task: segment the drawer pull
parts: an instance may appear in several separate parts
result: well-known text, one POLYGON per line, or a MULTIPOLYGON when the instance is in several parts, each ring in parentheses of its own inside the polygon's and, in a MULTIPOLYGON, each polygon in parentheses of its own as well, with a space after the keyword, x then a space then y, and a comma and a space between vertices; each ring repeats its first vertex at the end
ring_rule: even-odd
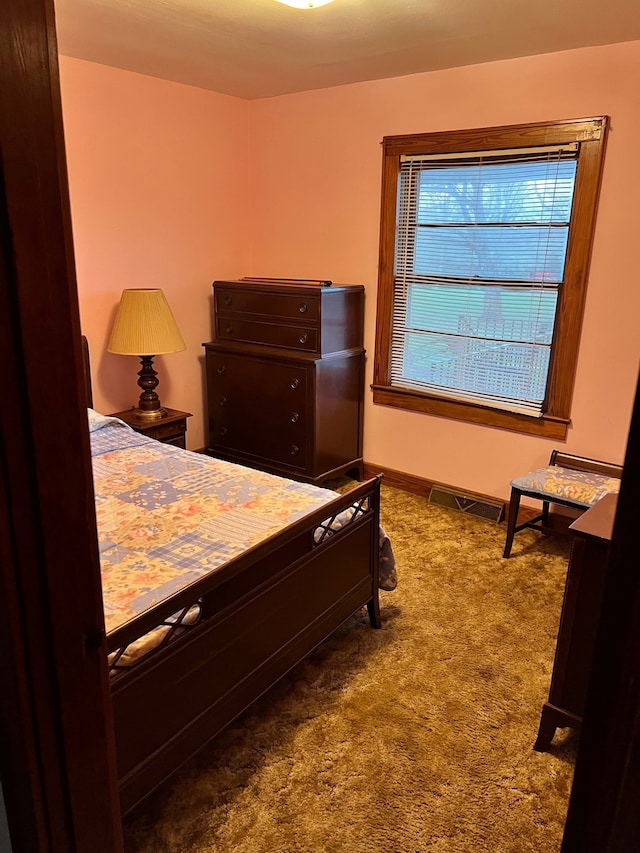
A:
POLYGON ((224 427, 224 426, 220 428, 219 432, 220 436, 225 436, 227 433, 227 427, 224 427))
POLYGON ((291 389, 295 389, 298 388, 299 384, 299 380, 298 378, 294 378, 290 381, 290 385, 291 389))
POLYGON ((221 365, 216 368, 216 372, 221 375, 225 373, 225 365, 221 365))
POLYGON ((223 299, 224 303, 226 306, 230 306, 232 303, 232 297, 228 294, 226 294, 223 299))
POLYGON ((291 445, 290 450, 291 457, 292 456, 296 456, 299 451, 299 447, 295 445, 291 445))
POLYGON ((222 398, 221 396, 219 403, 220 407, 224 407, 225 406, 227 402, 227 398, 223 396, 222 398))
POLYGON ((291 415, 290 419, 292 423, 294 423, 298 422, 300 416, 298 412, 295 411, 291 413, 291 415))
POLYGON ((302 333, 299 338, 299 342, 302 344, 306 343, 308 339, 308 334, 306 333, 302 333))
POLYGON ((301 303, 299 307, 299 312, 302 314, 306 313, 308 309, 308 307, 307 303, 301 303))
POLYGON ((233 331, 233 327, 230 323, 225 326, 225 333, 227 334, 231 334, 233 331))

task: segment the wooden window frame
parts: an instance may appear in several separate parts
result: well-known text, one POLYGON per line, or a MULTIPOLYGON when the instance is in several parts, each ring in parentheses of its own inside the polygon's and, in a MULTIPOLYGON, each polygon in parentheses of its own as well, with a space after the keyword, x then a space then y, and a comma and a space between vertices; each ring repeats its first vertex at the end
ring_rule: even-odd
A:
POLYGON ((383 138, 383 157, 380 246, 374 380, 372 386, 374 403, 565 441, 570 420, 570 412, 584 308, 597 205, 601 181, 608 117, 603 117, 388 137, 383 138), (580 143, 572 211, 568 239, 564 283, 560 288, 543 416, 512 412, 469 401, 446 399, 435 394, 391 386, 391 346, 398 181, 401 155, 460 153, 580 143))

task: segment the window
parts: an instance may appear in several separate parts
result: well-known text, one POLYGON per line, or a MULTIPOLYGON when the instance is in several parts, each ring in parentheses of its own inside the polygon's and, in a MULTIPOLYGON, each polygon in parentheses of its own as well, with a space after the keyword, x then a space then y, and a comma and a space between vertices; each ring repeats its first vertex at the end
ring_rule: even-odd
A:
POLYGON ((587 120, 384 138, 384 152, 378 320, 373 391, 375 402, 561 439, 566 438, 604 144, 606 118, 587 120))

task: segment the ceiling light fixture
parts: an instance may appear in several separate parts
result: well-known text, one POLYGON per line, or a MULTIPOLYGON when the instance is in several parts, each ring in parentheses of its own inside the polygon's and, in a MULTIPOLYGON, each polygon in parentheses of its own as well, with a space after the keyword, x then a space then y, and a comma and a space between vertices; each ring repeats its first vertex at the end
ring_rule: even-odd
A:
POLYGON ((323 6, 334 1, 332 0, 276 0, 291 7, 304 9, 309 8, 314 8, 323 6))

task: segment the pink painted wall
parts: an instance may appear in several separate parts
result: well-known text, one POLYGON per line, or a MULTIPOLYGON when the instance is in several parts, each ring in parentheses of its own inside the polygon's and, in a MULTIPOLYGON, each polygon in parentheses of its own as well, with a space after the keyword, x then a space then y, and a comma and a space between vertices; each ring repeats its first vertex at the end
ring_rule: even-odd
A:
POLYGON ((640 129, 637 83, 640 73, 640 41, 396 78, 250 102, 62 56, 61 77, 81 315, 92 348, 96 407, 108 412, 130 406, 138 396, 135 359, 106 353, 106 342, 121 289, 133 286, 162 286, 188 344, 187 352, 158 358, 161 397, 167 405, 193 412, 187 438, 191 448, 205 445, 202 342, 211 338, 210 284, 213 279, 251 274, 326 278, 366 284, 366 344, 368 355, 365 425, 366 461, 487 494, 507 497, 510 478, 546 461, 556 442, 373 405, 370 390, 374 348, 381 162, 380 141, 386 135, 602 115, 612 117, 570 429, 565 450, 614 461, 623 459, 640 352, 640 293, 635 252, 640 175, 634 166, 640 129))
POLYGON ((258 101, 251 104, 253 274, 329 278, 335 281, 364 283, 366 290, 366 345, 368 352, 364 453, 366 461, 482 493, 507 497, 510 478, 545 463, 557 442, 372 404, 370 388, 374 348, 381 163, 380 140, 386 135, 604 115, 612 116, 572 413, 572 424, 564 450, 618 462, 623 460, 640 355, 640 288, 636 254, 640 173, 635 167, 640 129, 640 41, 357 84, 258 101))
POLYGON ((122 289, 129 287, 162 287, 188 346, 185 352, 158 357, 155 363, 160 382, 158 390, 163 404, 194 413, 188 424, 188 446, 195 449, 205 445, 203 342, 211 339, 211 283, 215 277, 236 277, 247 273, 246 262, 249 250, 246 215, 249 180, 245 164, 248 152, 248 105, 247 101, 67 57, 61 57, 61 83, 77 274, 82 326, 90 342, 96 408, 105 413, 129 408, 138 398, 136 358, 107 353, 106 344, 122 289))

